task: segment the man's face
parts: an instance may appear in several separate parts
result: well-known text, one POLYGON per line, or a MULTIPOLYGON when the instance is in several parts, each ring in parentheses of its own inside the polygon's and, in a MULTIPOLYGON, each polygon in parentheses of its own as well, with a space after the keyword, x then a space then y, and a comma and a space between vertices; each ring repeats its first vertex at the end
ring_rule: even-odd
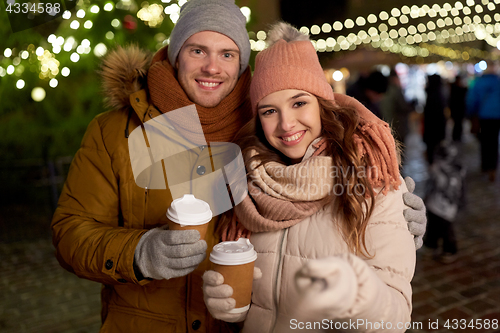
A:
POLYGON ((179 53, 176 63, 178 80, 181 86, 188 96, 191 101, 204 107, 216 107, 225 97, 231 93, 237 83, 240 65, 239 49, 232 39, 222 34, 211 31, 202 31, 191 36, 183 45, 179 53))

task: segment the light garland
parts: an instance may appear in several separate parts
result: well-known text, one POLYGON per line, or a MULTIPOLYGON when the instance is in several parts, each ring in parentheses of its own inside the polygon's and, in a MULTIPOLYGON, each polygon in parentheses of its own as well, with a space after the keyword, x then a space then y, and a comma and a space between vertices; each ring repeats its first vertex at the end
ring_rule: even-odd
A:
MULTIPOLYGON (((426 5, 419 7, 415 5, 410 7, 405 5, 400 8, 391 8, 390 14, 386 11, 381 11, 378 15, 370 14, 365 18, 360 16, 354 21, 348 18, 343 22, 337 21, 332 24, 324 23, 321 27, 314 25, 310 28, 303 26, 299 30, 306 34, 317 35, 322 32, 327 34, 333 31, 351 30, 356 26, 362 28, 367 22, 373 25, 380 21, 378 27, 372 26, 368 28, 368 33, 360 29, 357 34, 351 33, 346 37, 338 35, 336 40, 332 37, 312 41, 318 52, 337 52, 343 50, 354 50, 358 45, 369 44, 373 47, 391 50, 397 49, 404 50, 406 54, 419 54, 418 48, 415 52, 408 52, 408 45, 431 41, 436 41, 440 43, 459 43, 483 38, 489 45, 497 47, 500 43, 500 14, 495 12, 493 19, 487 12, 483 16, 477 15, 483 13, 487 10, 492 11, 496 10, 500 0, 483 0, 481 5, 476 3, 472 0, 468 0, 465 6, 458 0, 453 6, 448 3, 441 5, 435 4, 430 7, 426 5), (425 23, 418 23, 417 27, 412 25, 397 29, 392 28, 399 24, 407 25, 411 20, 426 16, 433 19, 425 23), (459 15, 460 11, 466 16, 462 19, 459 15), (444 29, 454 25, 458 27, 444 29), (469 18, 474 10, 475 15, 469 18), (492 21, 498 22, 493 26, 492 21), (498 37, 491 36, 495 33, 498 37)), ((259 51, 266 47, 257 41, 250 39, 252 50, 259 51)), ((259 36, 264 31, 260 31, 255 35, 259 36)), ((266 38, 257 38, 261 41, 266 38)), ((487 58, 492 56, 487 54, 487 58)))
MULTIPOLYGON (((380 49, 386 52, 399 53, 404 56, 424 58, 433 55, 454 60, 465 61, 475 58, 492 58, 490 53, 466 47, 463 50, 429 44, 434 41, 443 44, 456 44, 476 40, 484 40, 490 45, 500 49, 500 13, 494 13, 500 4, 500 0, 482 0, 480 4, 472 0, 466 0, 465 4, 459 1, 452 5, 446 3, 442 5, 404 6, 363 16, 308 27, 301 27, 300 31, 313 36, 324 34, 328 36, 311 41, 318 52, 333 52, 353 50, 362 45, 380 49), (413 25, 411 21, 427 16, 431 19, 426 22, 420 22, 413 25), (341 32, 345 34, 335 37, 328 34, 341 32)), ((108 52, 105 43, 99 43, 92 48, 88 39, 82 40, 79 46, 74 37, 64 37, 51 34, 46 41, 52 45, 52 50, 40 46, 36 49, 32 43, 26 50, 3 49, 3 57, 12 59, 11 64, 0 67, 0 77, 13 74, 19 77, 24 72, 23 59, 30 62, 27 68, 33 71, 34 61, 39 60, 40 79, 49 79, 49 86, 54 88, 60 83, 55 77, 59 74, 67 78, 71 70, 65 66, 60 72, 56 55, 63 51, 71 53, 70 58, 71 62, 78 62, 81 57, 93 51, 95 56, 101 57, 108 52)), ((92 28, 95 16, 102 9, 108 13, 116 8, 126 10, 131 8, 132 4, 131 0, 120 0, 116 4, 111 1, 106 2, 102 8, 95 4, 85 9, 79 8, 74 15, 66 10, 62 16, 64 20, 70 20, 69 27, 74 30, 92 28)), ((143 7, 137 12, 136 16, 152 28, 159 26, 167 15, 175 25, 179 17, 180 8, 187 0, 181 0, 174 4, 169 0, 162 0, 165 6, 144 3, 143 7)), ((264 31, 250 32, 249 37, 252 51, 260 51, 266 48, 265 40, 267 36, 264 31)), ((111 21, 111 26, 116 29, 121 28, 122 22, 116 18, 111 21)), ((240 9, 249 22, 251 11, 247 6, 240 9)), ((157 48, 161 47, 170 41, 164 36, 158 41, 157 48)), ((115 38, 114 32, 110 30, 104 36, 108 41, 115 38)), ((24 80, 18 79, 20 87, 24 80)))

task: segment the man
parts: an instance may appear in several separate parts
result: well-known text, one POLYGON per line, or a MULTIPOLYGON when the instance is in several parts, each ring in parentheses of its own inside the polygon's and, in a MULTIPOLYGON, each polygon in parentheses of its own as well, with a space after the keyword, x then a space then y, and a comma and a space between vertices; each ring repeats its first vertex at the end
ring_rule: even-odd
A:
POLYGON ((182 7, 180 17, 170 37, 170 45, 158 51, 150 62, 146 54, 136 48, 120 49, 109 55, 103 66, 104 86, 108 96, 108 102, 115 110, 98 115, 90 124, 72 164, 52 222, 53 242, 61 265, 78 276, 102 283, 102 332, 218 332, 231 330, 226 324, 212 319, 204 305, 201 274, 209 267, 206 255, 219 240, 214 234, 216 218, 212 219, 204 241, 197 231, 166 230, 166 210, 179 195, 176 189, 186 184, 177 177, 169 177, 170 172, 179 171, 184 178, 188 174, 192 183, 207 175, 211 159, 207 152, 213 148, 200 143, 229 142, 251 115, 248 95, 251 75, 248 65, 250 50, 245 18, 231 0, 191 0, 182 7), (155 147, 154 135, 187 147, 175 160, 163 158, 163 145, 155 147), (185 120, 182 115, 191 115, 194 109, 203 132, 202 138, 193 129, 193 122, 185 120), (133 139, 143 134, 147 132, 142 141, 133 139), (150 165, 141 164, 145 160, 156 162, 150 165))
POLYGON ((380 103, 386 92, 388 87, 388 79, 380 72, 374 69, 367 77, 361 76, 348 88, 346 94, 355 98, 358 100, 378 117, 382 118, 380 107, 380 103))
POLYGON ((496 178, 496 171, 498 164, 498 144, 500 128, 500 77, 496 74, 494 61, 487 61, 487 68, 483 74, 474 81, 466 96, 467 108, 467 115, 472 118, 473 122, 478 122, 479 128, 474 130, 479 133, 479 137, 481 148, 481 166, 482 172, 487 173, 490 182, 495 182, 496 178))

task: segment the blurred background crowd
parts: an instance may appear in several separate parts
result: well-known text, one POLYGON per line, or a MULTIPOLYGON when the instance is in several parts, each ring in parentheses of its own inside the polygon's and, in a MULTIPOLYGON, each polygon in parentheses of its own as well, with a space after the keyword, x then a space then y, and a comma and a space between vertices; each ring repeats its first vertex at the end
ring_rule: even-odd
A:
MULTIPOLYGON (((267 25, 281 18, 310 35, 332 89, 357 98, 375 114, 390 123, 402 146, 402 174, 416 179, 416 193, 426 200, 429 224, 424 247, 419 251, 415 284, 415 316, 423 320, 438 318, 500 318, 500 266, 491 238, 498 234, 500 197, 497 175, 500 116, 500 0, 423 1, 401 2, 396 0, 374 1, 352 0, 323 1, 275 0, 236 0, 248 21, 247 26, 252 49, 251 66, 256 54, 265 47, 267 25), (478 273, 473 266, 487 268, 487 272, 478 273)), ((0 250, 3 275, 0 279, 0 332, 97 332, 99 325, 99 285, 66 273, 56 263, 50 243, 50 221, 70 163, 90 120, 104 110, 98 70, 103 56, 116 46, 133 43, 153 52, 169 42, 169 34, 179 16, 179 9, 186 0, 78 0, 55 1, 52 16, 32 11, 15 13, 15 0, 5 0, 0 5, 0 149, 0 176, 3 192, 0 208, 0 250)))

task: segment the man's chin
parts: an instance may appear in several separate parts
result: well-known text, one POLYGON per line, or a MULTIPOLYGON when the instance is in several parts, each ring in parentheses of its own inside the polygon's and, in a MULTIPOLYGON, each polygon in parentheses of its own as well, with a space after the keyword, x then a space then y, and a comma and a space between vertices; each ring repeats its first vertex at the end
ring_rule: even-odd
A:
POLYGON ((215 98, 212 96, 208 97, 197 97, 194 99, 190 99, 196 104, 206 108, 210 108, 215 107, 220 104, 220 102, 223 100, 220 98, 215 98))

